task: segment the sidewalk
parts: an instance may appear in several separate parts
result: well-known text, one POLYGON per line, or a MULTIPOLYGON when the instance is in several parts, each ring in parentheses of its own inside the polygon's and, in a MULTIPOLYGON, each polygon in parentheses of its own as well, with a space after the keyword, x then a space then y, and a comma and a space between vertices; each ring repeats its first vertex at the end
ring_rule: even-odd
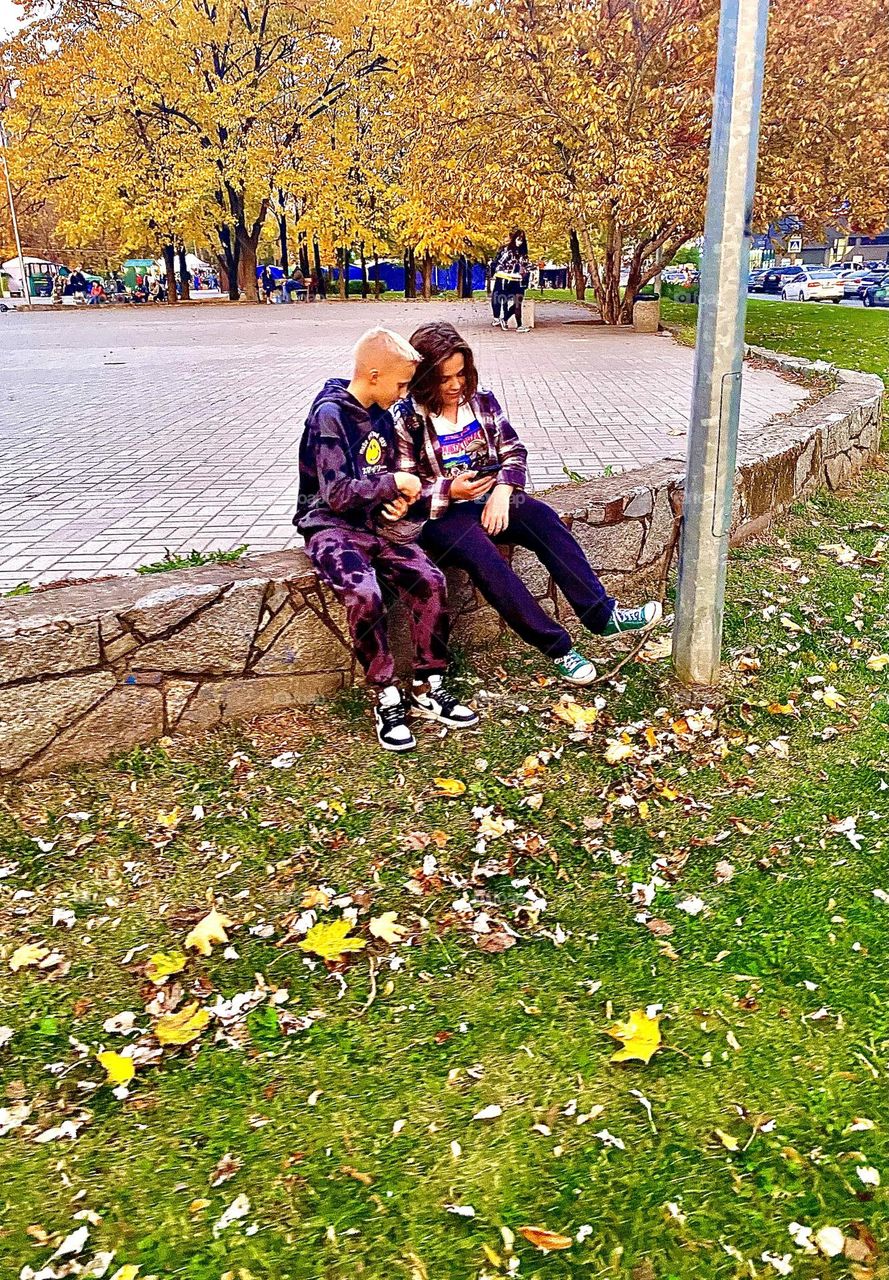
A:
MULTIPOLYGON (((127 569, 161 558, 166 551, 229 549, 247 542, 254 551, 281 549, 298 543, 290 523, 297 486, 297 445, 307 408, 325 377, 348 373, 350 348, 362 330, 382 322, 408 336, 418 322, 447 317, 465 333, 477 351, 482 381, 499 396, 529 448, 533 482, 538 489, 567 482, 566 470, 586 477, 667 458, 684 459, 694 354, 665 335, 645 336, 593 326, 587 310, 567 304, 537 305, 538 327, 527 336, 492 328, 485 303, 365 303, 357 302, 285 307, 79 309, 0 318, 8 359, 0 412, 0 587, 127 569)), ((752 439, 772 416, 789 412, 807 393, 768 370, 747 368, 743 379, 741 435, 752 439)))

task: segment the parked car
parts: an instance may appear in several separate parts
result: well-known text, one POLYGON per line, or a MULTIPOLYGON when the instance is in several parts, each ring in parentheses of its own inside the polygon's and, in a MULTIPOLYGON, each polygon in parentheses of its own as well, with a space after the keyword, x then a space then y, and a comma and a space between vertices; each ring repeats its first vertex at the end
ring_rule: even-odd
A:
POLYGON ((857 267, 853 268, 846 268, 839 272, 839 277, 843 284, 844 294, 846 298, 856 297, 859 288, 864 277, 867 273, 863 267, 857 267))
POLYGON ((885 275, 880 283, 870 285, 864 291, 862 298, 865 307, 889 307, 889 275, 885 275))
POLYGON ((800 267, 797 275, 785 279, 782 289, 782 300, 787 301, 830 301, 838 304, 844 296, 842 282, 836 274, 826 269, 814 269, 807 267, 800 267))
POLYGON ((761 268, 750 272, 748 279, 748 291, 762 291, 764 278, 768 273, 768 268, 761 268))
POLYGON ((855 295, 859 298, 863 300, 866 292, 872 287, 880 284, 884 282, 889 274, 886 270, 880 270, 878 271, 870 271, 863 274, 861 281, 855 295))
POLYGON ((764 293, 781 294, 786 281, 800 274, 803 269, 797 265, 790 266, 774 267, 767 270, 760 283, 759 289, 764 293))

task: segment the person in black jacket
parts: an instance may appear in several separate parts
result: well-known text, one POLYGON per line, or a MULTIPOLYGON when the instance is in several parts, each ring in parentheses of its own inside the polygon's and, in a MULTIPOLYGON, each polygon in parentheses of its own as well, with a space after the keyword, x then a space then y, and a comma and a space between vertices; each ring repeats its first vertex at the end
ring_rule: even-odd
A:
POLYGON ((386 521, 393 527, 421 493, 417 476, 396 469, 394 425, 387 409, 405 394, 419 357, 404 339, 381 327, 364 334, 355 347, 352 380, 329 379, 311 407, 299 451, 300 490, 294 523, 306 540, 306 551, 317 572, 344 605, 355 653, 377 695, 374 711, 378 740, 384 749, 405 752, 417 744, 406 720, 407 710, 395 678, 395 664, 389 644, 383 588, 397 594, 407 607, 414 650, 414 676, 409 699, 410 711, 457 729, 478 723, 478 715, 450 693, 443 682, 450 658, 445 577, 414 541, 402 542, 387 536, 386 521))
POLYGON ((524 292, 530 277, 530 263, 526 237, 522 230, 516 229, 512 233, 508 242, 499 251, 492 264, 493 289, 492 294, 493 326, 499 325, 505 332, 508 326, 509 319, 515 316, 518 332, 528 332, 527 328, 522 324, 521 305, 524 292))

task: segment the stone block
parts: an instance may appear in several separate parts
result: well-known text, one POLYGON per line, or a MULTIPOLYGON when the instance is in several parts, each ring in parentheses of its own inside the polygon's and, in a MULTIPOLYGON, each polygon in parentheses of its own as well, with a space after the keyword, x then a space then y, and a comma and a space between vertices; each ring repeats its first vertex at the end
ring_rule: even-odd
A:
POLYGON ((824 460, 824 472, 829 486, 833 491, 841 488, 848 483, 852 474, 852 468, 850 460, 846 455, 838 455, 824 460))
POLYGON ((56 735, 38 760, 23 770, 21 776, 26 778, 75 764, 91 761, 130 750, 138 744, 155 740, 163 734, 163 701, 159 688, 144 686, 116 686, 82 718, 56 735))
POLYGON ((803 448, 796 461, 794 476, 794 491, 797 496, 805 496, 820 483, 821 463, 821 453, 820 436, 816 433, 809 440, 803 448))
POLYGON ((533 552, 523 547, 515 547, 512 558, 512 568, 535 597, 541 598, 547 594, 550 584, 550 576, 548 571, 533 552))
POLYGON ((191 695, 198 686, 197 681, 181 680, 168 680, 164 689, 166 721, 169 730, 174 729, 191 695))
POLYGON ((225 722, 250 719, 256 716, 321 701, 343 687, 344 680, 342 672, 328 672, 314 675, 293 674, 210 680, 202 683, 178 721, 177 730, 189 732, 203 731, 225 722))
POLYGON ((654 507, 640 557, 640 563, 646 565, 662 555, 670 541, 674 528, 674 517, 668 487, 659 490, 654 501, 654 507))
POLYGON ((652 511, 654 503, 654 497, 651 491, 647 489, 632 496, 623 508, 623 517, 628 518, 639 518, 649 515, 652 511))
MULTIPOLYGON (((291 673, 295 671, 321 671, 342 670, 351 664, 351 649, 346 649, 333 629, 312 608, 308 607, 288 620, 253 668, 256 674, 291 673)), ((344 613, 338 609, 338 620, 341 630, 345 625, 344 613)))
POLYGON ((468 649, 492 643, 498 639, 504 627, 504 623, 494 609, 486 606, 461 614, 455 623, 452 634, 454 642, 468 649))
POLYGON ((261 653, 265 652, 271 645, 284 628, 293 620, 294 614, 288 603, 279 608, 274 615, 270 614, 267 608, 263 608, 263 621, 261 629, 256 635, 254 643, 255 649, 261 653))
MULTIPOLYGON (((20 684, 0 690, 0 774, 14 772, 49 744, 56 736, 86 712, 114 685, 114 676, 108 671, 96 671, 29 684, 20 684)), ((94 759, 102 758, 97 743, 94 759)))
POLYGON ((100 658, 98 621, 90 621, 71 624, 63 621, 54 622, 18 624, 11 620, 0 623, 0 685, 23 679, 34 679, 44 675, 52 675, 99 666, 100 658))
POLYGON ((134 636, 124 631, 118 638, 105 645, 105 657, 108 662, 115 663, 127 656, 139 647, 139 643, 134 636))
POLYGON ((148 592, 133 606, 120 614, 120 618, 146 639, 152 639, 176 628, 221 593, 222 588, 213 583, 200 584, 186 580, 180 583, 173 583, 148 592))
POLYGON ((171 636, 145 644, 133 656, 130 663, 131 669, 149 669, 181 673, 185 675, 237 673, 244 670, 255 634, 265 591, 265 583, 256 579, 233 583, 221 597, 171 636))
POLYGON ((636 567, 639 562, 644 538, 644 525, 639 521, 628 521, 619 525, 605 526, 591 526, 582 522, 575 523, 573 533, 593 567, 598 571, 604 566, 611 570, 628 571, 636 567))

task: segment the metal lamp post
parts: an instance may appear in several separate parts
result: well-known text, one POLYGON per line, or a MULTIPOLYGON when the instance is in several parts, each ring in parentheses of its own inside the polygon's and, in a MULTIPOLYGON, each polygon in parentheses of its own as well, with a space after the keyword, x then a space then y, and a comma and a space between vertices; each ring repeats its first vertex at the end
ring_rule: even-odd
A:
POLYGON ((697 335, 673 649, 675 671, 685 684, 715 684, 719 674, 727 558, 737 443, 752 210, 769 0, 722 0, 721 7, 697 335))
MULTIPOLYGON (((20 267, 23 295, 29 308, 34 307, 26 274, 24 259, 19 232, 13 194, 7 160, 7 135, 1 113, 0 115, 0 156, 2 160, 14 238, 20 267)), ((0 102, 0 113, 5 109, 5 103, 0 102)))

